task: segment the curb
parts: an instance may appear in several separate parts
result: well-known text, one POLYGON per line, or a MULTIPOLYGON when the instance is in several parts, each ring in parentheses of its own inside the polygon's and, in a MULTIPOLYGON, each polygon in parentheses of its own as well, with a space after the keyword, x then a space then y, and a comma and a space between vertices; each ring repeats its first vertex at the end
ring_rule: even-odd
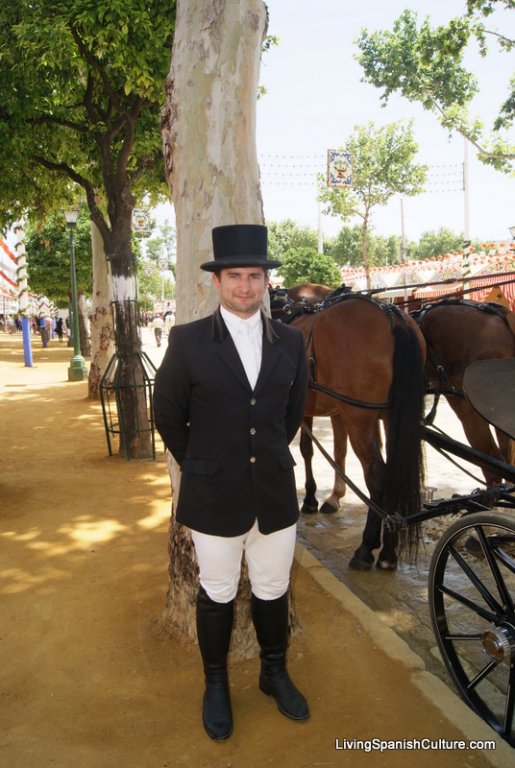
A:
POLYGON ((503 740, 441 680, 427 670, 424 660, 416 653, 364 603, 341 582, 304 547, 298 543, 295 552, 295 559, 300 567, 306 570, 322 589, 338 601, 344 609, 353 615, 360 623, 366 632, 389 658, 404 665, 410 672, 410 679, 415 688, 438 709, 447 720, 462 732, 466 740, 495 740, 496 746, 495 751, 480 751, 494 768, 513 768, 515 755, 515 751, 503 740))

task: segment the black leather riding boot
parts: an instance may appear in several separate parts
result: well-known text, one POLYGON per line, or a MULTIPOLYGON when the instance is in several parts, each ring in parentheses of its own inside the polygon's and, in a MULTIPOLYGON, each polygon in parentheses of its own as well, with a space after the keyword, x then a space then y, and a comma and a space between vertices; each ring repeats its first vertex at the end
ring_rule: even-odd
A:
POLYGON ((203 701, 203 725, 210 738, 217 740, 227 739, 231 734, 233 727, 227 669, 227 659, 233 622, 233 601, 226 603, 218 603, 211 600, 201 586, 197 596, 197 608, 196 617, 198 642, 203 662, 205 678, 205 691, 203 701))
POLYGON ((286 656, 288 641, 288 596, 286 592, 281 598, 269 601, 259 599, 253 593, 251 599, 251 613, 261 651, 261 666, 259 686, 264 693, 274 698, 281 713, 292 719, 300 721, 308 719, 310 715, 309 709, 306 699, 298 690, 289 677, 286 667, 286 656))

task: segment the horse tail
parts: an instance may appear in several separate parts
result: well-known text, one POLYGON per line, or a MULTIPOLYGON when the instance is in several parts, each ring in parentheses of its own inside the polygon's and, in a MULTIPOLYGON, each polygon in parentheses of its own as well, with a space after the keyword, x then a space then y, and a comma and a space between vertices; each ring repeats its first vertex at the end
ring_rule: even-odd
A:
MULTIPOLYGON (((421 428, 424 404, 425 385, 423 356, 418 337, 405 318, 399 314, 393 327, 394 340, 393 375, 390 391, 388 417, 386 421, 386 464, 383 506, 386 514, 399 515, 405 519, 421 509, 421 487, 424 473, 421 428)), ((406 549, 414 551, 418 538, 417 526, 408 525, 406 535, 401 537, 406 549)))

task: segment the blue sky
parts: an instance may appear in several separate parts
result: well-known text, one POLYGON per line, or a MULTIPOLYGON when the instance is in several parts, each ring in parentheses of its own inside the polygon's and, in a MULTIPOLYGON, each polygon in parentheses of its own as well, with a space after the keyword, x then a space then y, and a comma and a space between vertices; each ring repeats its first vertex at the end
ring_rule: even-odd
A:
MULTIPOLYGON (((258 102, 258 152, 262 173, 262 187, 266 221, 277 221, 290 217, 301 224, 317 228, 316 168, 324 169, 327 149, 341 146, 356 125, 373 121, 377 126, 401 120, 414 122, 414 132, 420 148, 417 160, 430 165, 430 178, 426 193, 416 198, 405 198, 403 203, 406 237, 416 240, 422 232, 445 226, 457 232, 464 231, 464 195, 462 189, 464 142, 461 137, 450 138, 434 116, 397 95, 392 97, 387 107, 381 107, 380 90, 359 81, 363 73, 355 58, 358 49, 354 43, 361 30, 391 29, 393 22, 406 7, 418 12, 420 20, 428 14, 434 23, 444 23, 453 16, 463 14, 465 0, 363 0, 357 3, 338 0, 267 0, 270 15, 269 33, 280 37, 280 44, 263 57, 260 83, 267 89, 267 95, 258 102)), ((485 166, 476 159, 474 147, 468 146, 470 236, 476 239, 509 240, 508 227, 515 225, 515 179, 485 166)), ((470 61, 480 80, 480 93, 473 105, 472 113, 480 117, 490 126, 506 94, 512 56, 496 54, 483 59, 473 52, 470 61)), ((377 235, 401 234, 400 199, 395 197, 387 207, 376 210, 373 223, 377 235)), ((498 14, 497 28, 511 37, 515 36, 515 15, 514 11, 498 14)), ((343 224, 337 219, 323 216, 322 227, 326 235, 334 234, 343 224)))

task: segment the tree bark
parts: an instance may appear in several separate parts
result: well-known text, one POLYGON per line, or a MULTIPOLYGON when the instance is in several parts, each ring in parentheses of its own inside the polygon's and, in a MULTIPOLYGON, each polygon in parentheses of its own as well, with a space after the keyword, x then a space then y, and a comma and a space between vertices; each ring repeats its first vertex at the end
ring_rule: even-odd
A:
POLYGON ((93 258, 93 287, 92 310, 90 321, 91 345, 91 361, 88 382, 88 398, 95 400, 100 399, 100 381, 115 351, 114 340, 114 332, 111 308, 111 297, 108 276, 108 263, 106 259, 103 240, 97 226, 92 221, 91 228, 92 254, 93 258))
MULTIPOLYGON (((262 0, 218 0, 208 3, 199 3, 194 0, 180 0, 177 4, 175 36, 162 120, 166 172, 175 208, 177 233, 176 322, 183 323, 206 316, 217 306, 217 298, 209 276, 199 269, 201 262, 212 260, 211 231, 214 226, 243 223, 263 224, 263 213, 256 145, 256 106, 262 45, 267 25, 267 10, 262 0)), ((169 582, 166 616, 169 626, 191 637, 195 636, 194 606, 198 582, 195 558, 189 534, 175 523, 173 502, 169 543, 170 557, 169 582)), ((233 635, 233 655, 243 657, 255 655, 257 648, 248 610, 249 583, 244 574, 236 603, 236 622, 233 635)), ((173 499, 178 498, 180 474, 175 462, 169 460, 173 499)))
POLYGON ((86 298, 83 292, 78 295, 78 314, 79 326, 80 346, 82 357, 91 357, 91 349, 90 336, 88 332, 88 322, 86 298))

